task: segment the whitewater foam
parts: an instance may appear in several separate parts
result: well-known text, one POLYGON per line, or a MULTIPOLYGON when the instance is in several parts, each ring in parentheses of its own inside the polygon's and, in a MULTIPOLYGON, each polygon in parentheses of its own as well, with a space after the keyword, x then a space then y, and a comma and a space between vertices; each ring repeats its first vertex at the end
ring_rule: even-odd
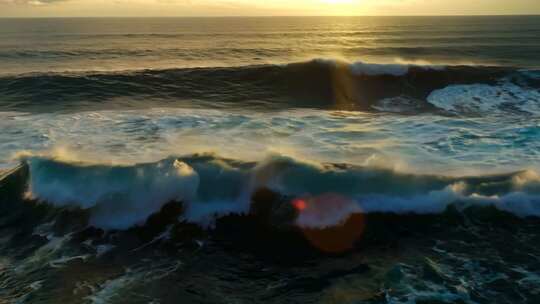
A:
POLYGON ((516 112, 523 112, 536 115, 540 114, 540 91, 536 89, 527 89, 508 82, 505 82, 498 85, 477 84, 467 85, 452 85, 440 90, 433 91, 427 98, 428 102, 439 108, 449 112, 465 114, 503 113, 516 112))

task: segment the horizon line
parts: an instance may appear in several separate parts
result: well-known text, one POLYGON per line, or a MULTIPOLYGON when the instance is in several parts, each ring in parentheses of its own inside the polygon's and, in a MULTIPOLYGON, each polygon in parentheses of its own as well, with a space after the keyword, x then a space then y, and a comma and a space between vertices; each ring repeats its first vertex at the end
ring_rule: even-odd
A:
POLYGON ((355 17, 540 17, 540 13, 533 14, 456 14, 434 15, 425 14, 413 15, 205 15, 185 16, 181 15, 175 16, 174 15, 168 16, 143 16, 139 15, 127 16, 114 16, 116 15, 104 16, 0 16, 0 19, 52 19, 56 18, 60 19, 79 18, 141 18, 141 19, 146 18, 281 18, 285 17, 296 18, 310 18, 333 17, 342 17, 346 18, 355 17))

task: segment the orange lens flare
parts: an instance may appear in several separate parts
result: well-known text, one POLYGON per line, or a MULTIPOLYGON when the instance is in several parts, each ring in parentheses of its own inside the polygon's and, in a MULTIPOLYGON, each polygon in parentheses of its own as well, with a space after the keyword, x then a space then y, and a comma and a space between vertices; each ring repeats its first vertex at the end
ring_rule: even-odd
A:
POLYGON ((324 194, 322 195, 300 199, 295 199, 292 203, 295 208, 301 213, 300 216, 304 216, 309 213, 313 213, 316 218, 322 218, 326 216, 332 216, 336 214, 344 214, 344 217, 339 221, 333 224, 322 227, 300 226, 305 237, 312 245, 323 252, 332 253, 341 253, 353 248, 356 242, 361 238, 365 228, 365 216, 358 207, 356 202, 348 198, 338 194, 324 194), (343 213, 342 210, 356 210, 351 213, 343 213))
POLYGON ((297 199, 292 202, 292 203, 295 208, 299 211, 303 211, 307 208, 307 204, 305 200, 301 199, 297 199))
POLYGON ((362 236, 365 226, 364 214, 353 214, 344 223, 337 226, 319 229, 315 228, 304 228, 303 233, 313 246, 324 252, 338 254, 353 249, 356 243, 362 236))

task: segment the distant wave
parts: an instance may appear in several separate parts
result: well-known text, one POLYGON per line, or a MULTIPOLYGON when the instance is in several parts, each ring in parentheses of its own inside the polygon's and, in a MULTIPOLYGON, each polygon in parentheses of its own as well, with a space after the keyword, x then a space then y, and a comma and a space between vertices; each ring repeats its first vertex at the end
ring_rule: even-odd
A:
MULTIPOLYGON (((520 216, 540 216, 540 177, 535 171, 525 171, 499 175, 470 177, 454 177, 406 174, 384 169, 352 166, 344 164, 309 164, 285 157, 272 157, 257 163, 249 163, 223 158, 213 155, 196 155, 180 158, 173 157, 154 163, 125 166, 98 165, 64 162, 48 158, 36 157, 27 158, 24 165, 10 175, 2 178, 2 183, 18 172, 20 176, 14 189, 25 192, 24 199, 41 201, 57 207, 81 208, 90 211, 90 224, 105 229, 124 229, 144 223, 146 219, 171 201, 185 202, 185 210, 182 216, 187 221, 210 227, 216 219, 231 214, 247 214, 253 207, 254 196, 261 189, 269 189, 281 195, 286 205, 299 211, 294 224, 303 227, 330 227, 338 225, 354 214, 375 213, 414 214, 439 214, 451 207, 462 209, 470 207, 491 207, 520 216)), ((17 196, 4 185, 1 193, 4 198, 17 196)))
POLYGON ((350 64, 338 61, 318 59, 312 61, 280 65, 268 65, 214 68, 198 68, 106 72, 84 72, 12 75, 0 77, 0 110, 6 111, 21 110, 30 110, 47 105, 49 109, 79 109, 89 105, 97 105, 103 108, 123 106, 166 105, 185 105, 193 107, 247 107, 270 109, 280 109, 290 107, 305 107, 327 109, 412 112, 437 111, 472 114, 473 110, 480 112, 490 103, 498 108, 512 108, 512 102, 519 111, 536 113, 540 100, 538 71, 525 71, 501 67, 469 66, 435 66, 370 64, 359 62, 350 64))

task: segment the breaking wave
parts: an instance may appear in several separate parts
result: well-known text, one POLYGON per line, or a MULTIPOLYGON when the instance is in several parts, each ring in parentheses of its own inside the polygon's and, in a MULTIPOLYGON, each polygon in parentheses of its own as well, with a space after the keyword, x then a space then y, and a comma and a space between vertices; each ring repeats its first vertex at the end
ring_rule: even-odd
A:
POLYGON ((272 209, 276 217, 281 217, 283 210, 297 210, 293 221, 296 226, 322 228, 340 225, 354 214, 384 213, 403 214, 441 214, 451 206, 461 210, 471 207, 492 207, 521 217, 540 216, 540 177, 534 170, 506 174, 471 177, 454 177, 408 174, 385 169, 353 166, 342 164, 312 164, 281 156, 274 156, 260 162, 244 162, 223 158, 213 155, 194 155, 187 157, 173 157, 153 163, 122 166, 75 163, 40 157, 28 157, 19 171, 27 169, 28 173, 18 181, 19 185, 28 182, 25 192, 25 199, 43 202, 58 207, 67 207, 87 210, 90 214, 89 224, 104 229, 124 229, 143 224, 149 216, 157 212, 170 201, 184 202, 183 219, 207 227, 212 226, 215 219, 232 214, 249 214, 262 188, 277 194, 264 204, 280 203, 279 208, 272 209))

